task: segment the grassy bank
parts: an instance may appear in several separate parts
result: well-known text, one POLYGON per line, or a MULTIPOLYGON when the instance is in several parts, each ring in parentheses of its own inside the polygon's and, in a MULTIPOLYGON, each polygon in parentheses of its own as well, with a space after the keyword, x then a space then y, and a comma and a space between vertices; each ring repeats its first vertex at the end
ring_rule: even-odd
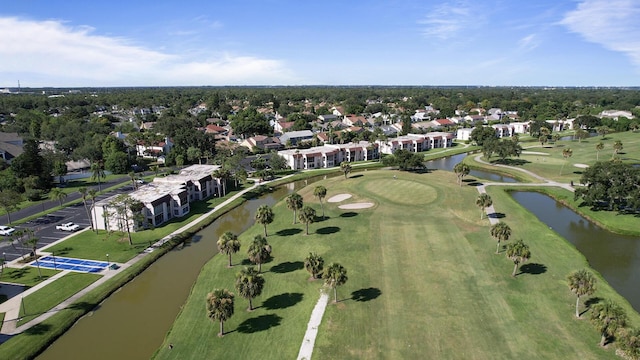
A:
MULTIPOLYGON (((234 292, 234 276, 246 262, 246 244, 263 229, 257 225, 240 236, 243 247, 233 258, 234 268, 226 268, 226 257, 216 256, 204 266, 188 300, 156 355, 155 359, 194 358, 255 358, 270 359, 293 358, 297 355, 311 312, 322 287, 320 281, 308 281, 309 275, 303 269, 304 258, 311 251, 319 253, 327 263, 338 262, 347 267, 349 281, 337 290, 341 302, 328 306, 316 343, 313 358, 422 358, 426 353, 435 358, 470 358, 480 359, 513 358, 538 359, 561 358, 601 359, 616 358, 613 351, 598 347, 599 335, 586 320, 576 320, 573 315, 575 299, 566 286, 565 276, 572 271, 588 266, 583 256, 572 246, 530 215, 501 190, 494 201, 514 230, 513 239, 523 238, 530 246, 534 257, 515 279, 510 276, 513 265, 503 254, 495 255, 495 242, 489 235, 489 221, 480 219, 475 202, 477 190, 470 186, 458 187, 449 172, 418 174, 391 171, 369 171, 356 174, 346 180, 342 177, 329 178, 300 191, 306 204, 310 204, 320 213, 320 207, 313 195, 314 185, 323 184, 328 190, 327 199, 336 194, 348 193, 354 196, 342 203, 372 201, 376 207, 365 210, 341 210, 334 203, 325 203, 327 219, 310 225, 310 235, 304 235, 304 225, 292 223, 292 213, 282 202, 273 208, 277 218, 269 227, 269 241, 273 248, 273 259, 263 267, 266 284, 263 294, 253 302, 256 310, 248 313, 246 300, 236 296, 235 314, 225 325, 228 334, 217 338, 218 324, 207 319, 205 312, 205 295, 215 288, 227 288, 234 292)), ((634 325, 639 318, 626 301, 601 279, 595 296, 613 299, 624 305, 634 325)))

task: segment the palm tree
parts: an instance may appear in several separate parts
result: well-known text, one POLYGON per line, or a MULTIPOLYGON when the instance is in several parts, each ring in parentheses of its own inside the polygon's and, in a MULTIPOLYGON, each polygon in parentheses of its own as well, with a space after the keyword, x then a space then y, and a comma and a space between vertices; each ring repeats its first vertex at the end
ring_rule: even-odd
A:
POLYGON ((591 295, 595 292, 596 288, 596 280, 592 273, 586 270, 582 269, 582 270, 575 271, 568 275, 567 279, 570 290, 577 296, 575 312, 576 318, 580 318, 579 305, 581 296, 587 296, 591 295))
POLYGON ((101 179, 106 177, 104 170, 101 163, 99 162, 95 162, 91 164, 90 170, 92 174, 91 176, 91 180, 93 181, 97 180, 98 184, 99 191, 101 191, 101 179))
POLYGON ((304 265, 305 269, 311 274, 311 279, 313 280, 319 277, 322 273, 324 266, 324 259, 318 255, 314 252, 310 252, 309 255, 305 258, 304 265))
POLYGON ((309 233, 309 224, 314 222, 316 217, 316 213, 315 209, 314 209, 309 206, 304 206, 306 207, 303 207, 299 215, 299 217, 300 221, 306 225, 306 235, 310 234, 309 233))
POLYGON ((562 150, 562 155, 565 160, 565 163, 564 161, 561 167, 560 174, 561 176, 562 174, 563 168, 568 159, 569 158, 571 157, 573 152, 571 148, 566 148, 562 150))
MULTIPOLYGON (((87 192, 88 197, 91 198, 92 202, 91 207, 93 210, 95 209, 95 204, 97 196, 97 191, 94 189, 89 189, 87 192)), ((95 218, 93 222, 95 232, 98 233, 97 222, 97 218, 95 218)), ((95 217, 96 215, 94 210, 93 213, 95 217)))
POLYGON ((37 254, 37 247, 39 240, 39 238, 35 237, 33 232, 31 232, 30 234, 29 232, 29 237, 25 242, 24 244, 28 246, 30 248, 34 258, 37 266, 39 279, 42 279, 42 277, 37 254))
POLYGON ((622 328, 626 325, 627 319, 626 313, 624 311, 619 305, 608 299, 595 305, 592 310, 590 319, 592 323, 601 334, 600 346, 604 346, 606 343, 608 338, 612 337, 618 329, 622 328))
POLYGON ((158 165, 157 164, 152 166, 151 167, 151 171, 153 171, 155 175, 155 177, 157 177, 159 173, 160 169, 158 165))
POLYGON ((261 273, 252 266, 246 267, 236 274, 236 279, 235 286, 240 296, 249 300, 249 311, 253 311, 252 303, 252 299, 258 296, 260 296, 264 288, 265 280, 261 273))
POLYGON ((476 205, 481 208, 481 221, 483 218, 483 214, 484 216, 485 209, 493 204, 492 201, 491 197, 486 193, 481 193, 476 200, 476 205))
POLYGON ((207 316, 213 321, 220 321, 220 333, 217 335, 220 337, 224 336, 224 322, 231 318, 234 313, 234 294, 225 289, 214 289, 213 292, 207 294, 206 302, 207 316))
POLYGON ((62 208, 63 204, 63 200, 67 197, 67 195, 62 189, 58 188, 55 188, 51 189, 50 194, 51 198, 59 202, 60 207, 62 208))
POLYGON ((292 210, 293 210, 293 224, 296 224, 297 214, 297 210, 301 209, 303 206, 303 200, 302 196, 297 193, 291 193, 286 199, 286 203, 288 208, 292 210))
POLYGON ((79 189, 78 187, 78 192, 81 196, 85 210, 87 214, 88 219, 90 220, 90 224, 92 229, 94 228, 93 221, 88 205, 87 201, 88 193, 88 188, 86 187, 80 187, 79 189))
POLYGON ((241 244, 236 235, 229 231, 227 231, 220 236, 217 242, 217 246, 219 251, 224 254, 228 255, 228 267, 232 267, 232 254, 236 253, 241 249, 241 244))
POLYGON ((598 142, 596 145, 597 157, 597 162, 599 159, 599 152, 604 149, 604 144, 602 142, 598 142))
POLYGON ((344 173, 345 179, 347 178, 349 173, 351 172, 352 168, 350 164, 350 162, 344 161, 340 164, 341 171, 344 173))
POLYGON ((321 205, 322 211, 322 218, 324 219, 325 216, 323 204, 323 199, 326 197, 327 193, 327 188, 321 185, 319 185, 314 188, 314 196, 317 197, 321 205))
POLYGON ((256 221, 264 226, 264 236, 266 237, 268 236, 267 231, 267 225, 273 222, 274 218, 274 215, 273 210, 267 205, 265 204, 260 206, 257 210, 255 217, 256 221))
POLYGON ((510 238, 511 234, 511 228, 504 222, 500 221, 491 227, 491 236, 495 238, 497 241, 496 255, 499 253, 501 241, 506 241, 510 238))
POLYGON ((258 264, 258 271, 261 272, 261 265, 269 259, 271 255, 272 248, 268 243, 266 238, 261 235, 256 235, 253 240, 248 249, 248 254, 249 260, 255 264, 258 264))
POLYGON ((135 173, 132 171, 128 173, 128 175, 132 183, 132 186, 134 190, 137 190, 138 186, 137 187, 136 177, 135 173))
POLYGON ((616 140, 613 145, 614 152, 614 156, 618 154, 622 149, 623 151, 623 142, 622 144, 621 140, 616 140))
POLYGON ((345 284, 348 279, 347 274, 347 270, 341 265, 337 263, 331 263, 325 270, 323 277, 326 285, 332 288, 334 292, 334 302, 337 303, 337 287, 345 284))
POLYGON ((512 273, 512 277, 515 277, 518 269, 519 264, 523 263, 529 260, 531 256, 531 253, 528 246, 520 239, 514 243, 508 244, 507 247, 506 256, 514 262, 514 269, 512 273))
POLYGON ((461 187, 463 178, 469 174, 470 173, 470 169, 468 165, 461 162, 460 162, 455 165, 453 169, 457 177, 459 185, 460 185, 461 187))
POLYGON ((229 170, 223 167, 221 167, 213 172, 212 176, 219 179, 220 182, 222 186, 223 194, 220 196, 225 196, 226 194, 226 184, 228 179, 230 178, 231 174, 229 170))
POLYGON ((555 145, 560 139, 560 135, 556 133, 552 135, 552 139, 555 145))
POLYGON ((618 346, 625 356, 623 358, 630 359, 640 359, 640 328, 634 328, 630 329, 626 328, 622 328, 616 336, 616 341, 618 342, 618 346))
POLYGON ((599 127, 595 130, 602 136, 603 140, 607 133, 609 133, 611 129, 609 128, 605 125, 599 127))

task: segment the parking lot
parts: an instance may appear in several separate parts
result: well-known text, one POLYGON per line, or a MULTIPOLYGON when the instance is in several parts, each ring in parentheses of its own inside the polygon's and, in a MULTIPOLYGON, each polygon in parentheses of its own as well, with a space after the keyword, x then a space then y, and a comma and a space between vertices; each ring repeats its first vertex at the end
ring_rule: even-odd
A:
MULTIPOLYGON (((14 227, 16 230, 25 229, 30 229, 36 232, 33 235, 39 239, 37 246, 39 249, 64 238, 71 235, 72 233, 56 229, 56 226, 68 222, 72 222, 80 226, 80 230, 90 227, 90 223, 83 203, 81 202, 54 211, 46 215, 14 227)), ((25 247, 17 240, 12 243, 8 241, 1 241, 0 246, 0 251, 5 261, 9 262, 16 259, 30 254, 31 249, 25 247)), ((128 193, 133 190, 131 186, 127 185, 97 197, 96 201, 102 200, 117 194, 128 193)), ((3 240, 10 238, 5 236, 3 240)), ((91 206, 90 200, 87 205, 91 206)))

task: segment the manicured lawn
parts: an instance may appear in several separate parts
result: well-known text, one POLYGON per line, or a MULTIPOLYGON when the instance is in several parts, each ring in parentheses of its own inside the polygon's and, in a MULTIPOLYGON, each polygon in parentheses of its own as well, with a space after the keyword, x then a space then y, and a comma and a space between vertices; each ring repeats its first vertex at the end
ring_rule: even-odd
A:
POLYGON ((26 266, 22 268, 13 268, 5 267, 2 276, 0 280, 12 283, 21 284, 31 287, 52 276, 53 276, 61 271, 42 268, 40 270, 42 278, 39 277, 38 269, 30 266, 26 266))
MULTIPOLYGON (((243 248, 233 256, 234 268, 226 268, 226 256, 216 255, 203 269, 189 299, 156 355, 156 359, 223 358, 247 358, 278 359, 296 357, 311 313, 322 287, 321 281, 309 281, 302 264, 309 252, 313 250, 325 258, 325 265, 337 261, 347 268, 349 281, 338 289, 339 303, 328 305, 312 357, 320 359, 378 358, 401 359, 433 358, 457 358, 491 359, 502 358, 550 359, 571 358, 592 359, 617 358, 612 349, 604 350, 598 346, 599 335, 586 320, 576 320, 573 316, 575 299, 566 286, 567 273, 588 266, 583 257, 576 249, 537 220, 500 189, 490 189, 497 211, 507 214, 504 219, 513 229, 512 240, 522 238, 530 245, 533 256, 530 262, 515 279, 510 276, 513 265, 503 254, 495 255, 495 242, 489 235, 489 220, 481 220, 475 202, 479 192, 472 186, 457 187, 454 174, 447 172, 420 174, 383 170, 352 174, 346 181, 343 177, 329 178, 299 191, 306 203, 321 211, 312 189, 322 183, 328 190, 327 199, 336 194, 349 193, 354 196, 342 203, 371 201, 376 204, 374 208, 363 210, 340 210, 335 203, 324 203, 327 219, 310 225, 310 235, 304 235, 304 224, 292 225, 292 213, 282 202, 275 206, 276 219, 268 228, 274 259, 263 267, 266 284, 264 293, 253 302, 258 308, 252 312, 246 311, 248 301, 236 296, 235 314, 224 326, 228 333, 222 338, 216 337, 220 326, 206 318, 205 296, 215 288, 226 288, 235 293, 233 278, 246 258, 247 243, 263 229, 256 225, 240 236, 243 248)), ((625 307, 634 326, 638 324, 638 314, 599 277, 598 291, 594 296, 615 299, 625 307)))
MULTIPOLYGON (((609 133, 603 140, 601 136, 592 137, 581 141, 574 140, 562 141, 555 143, 548 143, 543 147, 538 143, 522 143, 525 153, 513 160, 524 162, 519 167, 533 172, 545 178, 567 183, 572 181, 578 185, 583 169, 575 166, 575 164, 593 165, 597 160, 604 161, 611 159, 613 152, 613 143, 617 140, 621 140, 624 148, 618 156, 625 162, 636 164, 640 164, 640 132, 627 131, 619 133, 609 133), (572 156, 566 159, 562 156, 565 148, 572 148, 572 156), (604 145, 604 149, 598 153, 595 146, 601 141, 604 145), (525 152, 534 152, 537 154, 529 154, 525 152)), ((468 158, 469 164, 481 167, 487 167, 468 158)), ((516 174, 520 172, 513 170, 501 170, 516 174)), ((491 161, 499 159, 494 156, 491 161)))
POLYGON ((47 311, 76 293, 101 277, 100 275, 93 274, 69 273, 61 278, 24 298, 20 311, 21 320, 18 321, 18 327, 28 322, 47 311))
POLYGON ((238 191, 234 191, 224 198, 212 198, 205 201, 193 203, 189 215, 185 217, 175 219, 157 228, 132 233, 133 246, 129 245, 127 233, 115 232, 109 233, 103 230, 98 231, 98 233, 87 231, 81 232, 59 244, 46 249, 47 252, 55 252, 55 256, 60 256, 107 261, 106 254, 109 254, 109 261, 122 263, 126 262, 160 239, 194 220, 231 196, 238 191))

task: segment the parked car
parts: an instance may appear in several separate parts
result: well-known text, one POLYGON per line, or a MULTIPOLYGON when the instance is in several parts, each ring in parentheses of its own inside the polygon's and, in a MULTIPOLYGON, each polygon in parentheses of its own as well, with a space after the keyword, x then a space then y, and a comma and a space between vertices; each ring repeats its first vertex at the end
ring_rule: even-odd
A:
POLYGON ((67 231, 71 232, 76 231, 81 228, 80 227, 80 226, 72 222, 68 222, 70 223, 66 223, 59 225, 56 226, 56 230, 67 231))
POLYGON ((4 236, 8 236, 15 232, 15 229, 11 227, 7 226, 0 226, 0 235, 4 236))
POLYGON ((145 180, 141 179, 137 179, 135 180, 137 184, 144 184, 145 182, 145 180))

